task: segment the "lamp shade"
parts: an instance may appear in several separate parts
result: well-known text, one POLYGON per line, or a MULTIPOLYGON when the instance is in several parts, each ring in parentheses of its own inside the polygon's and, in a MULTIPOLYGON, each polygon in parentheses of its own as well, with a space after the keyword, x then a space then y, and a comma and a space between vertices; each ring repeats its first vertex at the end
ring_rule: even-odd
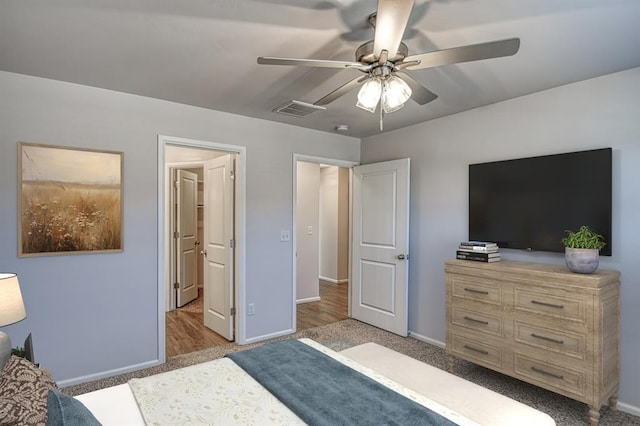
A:
POLYGON ((404 106, 404 104, 411 96, 412 92, 409 86, 403 80, 396 76, 391 76, 385 80, 383 93, 382 96, 382 106, 385 112, 390 113, 396 111, 404 106))
POLYGON ((17 275, 13 273, 0 273, 0 326, 8 325, 20 321, 26 317, 26 313, 18 281, 17 275))
POLYGON ((358 94, 358 101, 356 105, 358 107, 373 113, 376 109, 378 103, 380 99, 382 91, 382 82, 379 77, 374 77, 367 80, 361 88, 358 94))

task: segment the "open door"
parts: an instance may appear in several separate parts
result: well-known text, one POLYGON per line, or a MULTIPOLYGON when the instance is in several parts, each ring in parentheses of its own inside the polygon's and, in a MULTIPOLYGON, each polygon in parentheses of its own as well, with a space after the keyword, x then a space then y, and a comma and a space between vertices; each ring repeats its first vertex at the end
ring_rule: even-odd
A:
POLYGON ((352 248, 352 284, 351 313, 353 318, 403 336, 408 335, 408 276, 409 222, 409 183, 410 159, 403 159, 354 167, 353 176, 352 221, 353 225, 352 248))
POLYGON ((175 226, 174 239, 176 245, 175 256, 176 256, 174 281, 177 291, 176 303, 177 307, 182 307, 198 297, 197 277, 197 210, 197 183, 198 179, 197 174, 183 170, 175 170, 174 189, 175 226))
POLYGON ((228 154, 206 162, 204 166, 204 244, 202 252, 204 259, 204 325, 230 341, 234 339, 234 329, 233 306, 234 294, 233 290, 234 278, 234 163, 232 156, 228 154))

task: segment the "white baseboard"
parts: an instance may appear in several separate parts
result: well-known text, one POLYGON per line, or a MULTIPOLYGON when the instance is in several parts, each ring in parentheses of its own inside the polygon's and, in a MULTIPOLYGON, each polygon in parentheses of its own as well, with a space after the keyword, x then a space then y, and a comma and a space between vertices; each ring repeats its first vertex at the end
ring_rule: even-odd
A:
POLYGON ((617 405, 618 410, 627 413, 637 416, 640 416, 640 407, 634 406, 633 405, 621 402, 618 402, 617 405))
POLYGON ((319 280, 325 281, 334 284, 339 284, 348 283, 348 279, 335 279, 322 276, 319 276, 319 280))
POLYGON ((314 302, 320 301, 322 299, 318 296, 314 297, 313 297, 301 299, 296 300, 296 304, 300 304, 314 302))
MULTIPOLYGON (((62 388, 75 385, 97 380, 119 375, 156 366, 162 364, 159 360, 154 360, 117 369, 110 370, 88 375, 62 380, 56 380, 58 387, 62 388)), ((249 344, 258 342, 282 336, 293 334, 294 330, 290 329, 274 333, 255 337, 246 340, 243 344, 249 344)))
POLYGON ((246 341, 242 344, 250 344, 259 342, 270 339, 287 335, 292 334, 296 331, 289 329, 287 330, 285 330, 274 333, 264 335, 251 338, 244 340, 246 341))
POLYGON ((88 382, 106 378, 135 371, 140 370, 162 364, 159 360, 154 360, 121 368, 110 370, 88 375, 62 380, 56 380, 58 387, 62 388, 88 382))
POLYGON ((425 342, 444 349, 446 348, 446 344, 445 343, 438 340, 433 339, 419 334, 411 331, 408 332, 409 336, 421 341, 425 342))

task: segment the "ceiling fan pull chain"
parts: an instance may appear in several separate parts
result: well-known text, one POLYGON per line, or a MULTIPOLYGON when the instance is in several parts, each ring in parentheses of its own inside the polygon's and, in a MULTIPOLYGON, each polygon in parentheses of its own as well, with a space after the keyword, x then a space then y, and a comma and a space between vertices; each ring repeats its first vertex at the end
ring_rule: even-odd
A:
POLYGON ((384 111, 384 107, 383 109, 382 104, 380 104, 380 131, 383 131, 383 125, 384 111))

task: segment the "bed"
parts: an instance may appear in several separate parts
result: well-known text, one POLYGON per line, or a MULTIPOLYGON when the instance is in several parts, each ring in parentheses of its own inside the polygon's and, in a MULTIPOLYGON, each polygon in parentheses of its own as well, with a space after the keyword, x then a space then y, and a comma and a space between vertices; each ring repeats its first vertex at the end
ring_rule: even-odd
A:
POLYGON ((273 343, 228 355, 224 358, 140 379, 133 379, 128 383, 76 396, 103 425, 186 424, 327 424, 352 423, 369 424, 375 418, 377 424, 386 423, 385 416, 389 416, 400 424, 418 424, 497 425, 556 425, 551 417, 530 407, 404 355, 374 343, 368 343, 337 352, 307 338, 273 343), (361 407, 346 398, 347 394, 364 395, 361 407), (275 384, 263 380, 270 374, 279 382, 275 384), (334 384, 331 371, 335 366, 338 375, 334 384), (354 390, 362 380, 367 390, 354 390), (367 400, 370 390, 382 393, 367 400), (295 363, 306 357, 301 368, 295 363), (347 408, 343 414, 338 411, 340 407, 347 408), (287 401, 292 396, 300 401, 287 401), (293 356, 291 351, 303 351, 293 356), (309 364, 319 367, 309 369, 309 364))

